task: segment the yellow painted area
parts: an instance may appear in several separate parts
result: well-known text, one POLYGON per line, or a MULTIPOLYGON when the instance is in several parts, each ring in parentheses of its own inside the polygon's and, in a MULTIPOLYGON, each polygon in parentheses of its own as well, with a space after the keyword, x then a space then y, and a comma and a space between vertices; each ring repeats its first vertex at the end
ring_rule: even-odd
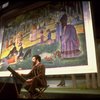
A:
POLYGON ((77 34, 78 33, 84 33, 84 29, 83 24, 80 24, 75 26, 77 34))

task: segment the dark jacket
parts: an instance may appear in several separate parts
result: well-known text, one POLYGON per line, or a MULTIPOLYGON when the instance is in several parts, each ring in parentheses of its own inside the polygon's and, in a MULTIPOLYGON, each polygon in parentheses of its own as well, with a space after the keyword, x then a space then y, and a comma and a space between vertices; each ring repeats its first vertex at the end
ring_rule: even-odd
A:
POLYGON ((27 74, 23 74, 21 75, 27 79, 30 78, 34 78, 32 79, 37 78, 38 80, 40 81, 38 81, 40 85, 45 86, 47 85, 47 83, 45 75, 45 66, 43 64, 39 63, 37 66, 33 66, 32 70, 27 74))

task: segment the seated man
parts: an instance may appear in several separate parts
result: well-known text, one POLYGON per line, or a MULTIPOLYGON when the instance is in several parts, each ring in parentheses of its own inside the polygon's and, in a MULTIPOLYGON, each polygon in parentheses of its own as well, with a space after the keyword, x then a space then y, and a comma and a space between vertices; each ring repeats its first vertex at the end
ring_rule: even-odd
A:
POLYGON ((35 95, 37 93, 36 88, 41 87, 47 86, 47 83, 45 75, 45 67, 41 62, 41 57, 38 55, 34 55, 32 58, 33 63, 32 70, 27 74, 20 74, 19 72, 20 75, 26 78, 26 81, 24 85, 24 88, 28 90, 30 94, 31 93, 34 97, 34 93, 35 95))

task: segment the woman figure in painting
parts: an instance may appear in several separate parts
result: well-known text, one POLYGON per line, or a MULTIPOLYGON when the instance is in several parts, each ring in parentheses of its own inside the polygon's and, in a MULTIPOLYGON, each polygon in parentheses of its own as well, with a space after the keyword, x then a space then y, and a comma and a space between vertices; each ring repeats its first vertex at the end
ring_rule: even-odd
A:
POLYGON ((17 55, 17 59, 19 59, 19 60, 23 59, 24 54, 23 51, 23 47, 21 42, 19 45, 19 50, 17 55))
POLYGON ((40 29, 40 42, 41 44, 44 43, 44 38, 43 29, 40 29))
POLYGON ((17 49, 14 42, 12 45, 12 48, 6 58, 9 58, 13 56, 15 52, 16 54, 17 51, 17 49))
POLYGON ((5 46, 6 50, 9 46, 9 41, 8 37, 6 39, 5 46))
POLYGON ((23 39, 23 32, 18 32, 16 36, 16 43, 18 46, 22 43, 23 39))
POLYGON ((32 42, 36 40, 37 30, 37 29, 35 25, 33 25, 32 29, 31 29, 29 37, 29 41, 30 41, 32 42))
POLYGON ((60 41, 61 29, 61 24, 62 23, 58 22, 56 24, 56 41, 59 42, 60 41))
POLYGON ((54 43, 53 42, 51 35, 51 30, 49 28, 47 31, 47 40, 48 44, 54 43))
POLYGON ((75 27, 72 25, 68 25, 67 22, 67 17, 66 13, 61 17, 60 21, 62 26, 61 39, 61 57, 63 58, 67 58, 78 57, 80 54, 79 46, 79 42, 75 27))

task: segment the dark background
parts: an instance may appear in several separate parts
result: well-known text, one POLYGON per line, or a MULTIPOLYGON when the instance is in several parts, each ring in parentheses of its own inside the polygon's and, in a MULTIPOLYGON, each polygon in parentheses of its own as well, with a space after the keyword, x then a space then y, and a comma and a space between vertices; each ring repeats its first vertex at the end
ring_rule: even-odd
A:
POLYGON ((95 33, 94 33, 97 39, 100 39, 100 1, 98 0, 94 0, 90 2, 92 3, 91 4, 92 16, 94 28, 95 33))

